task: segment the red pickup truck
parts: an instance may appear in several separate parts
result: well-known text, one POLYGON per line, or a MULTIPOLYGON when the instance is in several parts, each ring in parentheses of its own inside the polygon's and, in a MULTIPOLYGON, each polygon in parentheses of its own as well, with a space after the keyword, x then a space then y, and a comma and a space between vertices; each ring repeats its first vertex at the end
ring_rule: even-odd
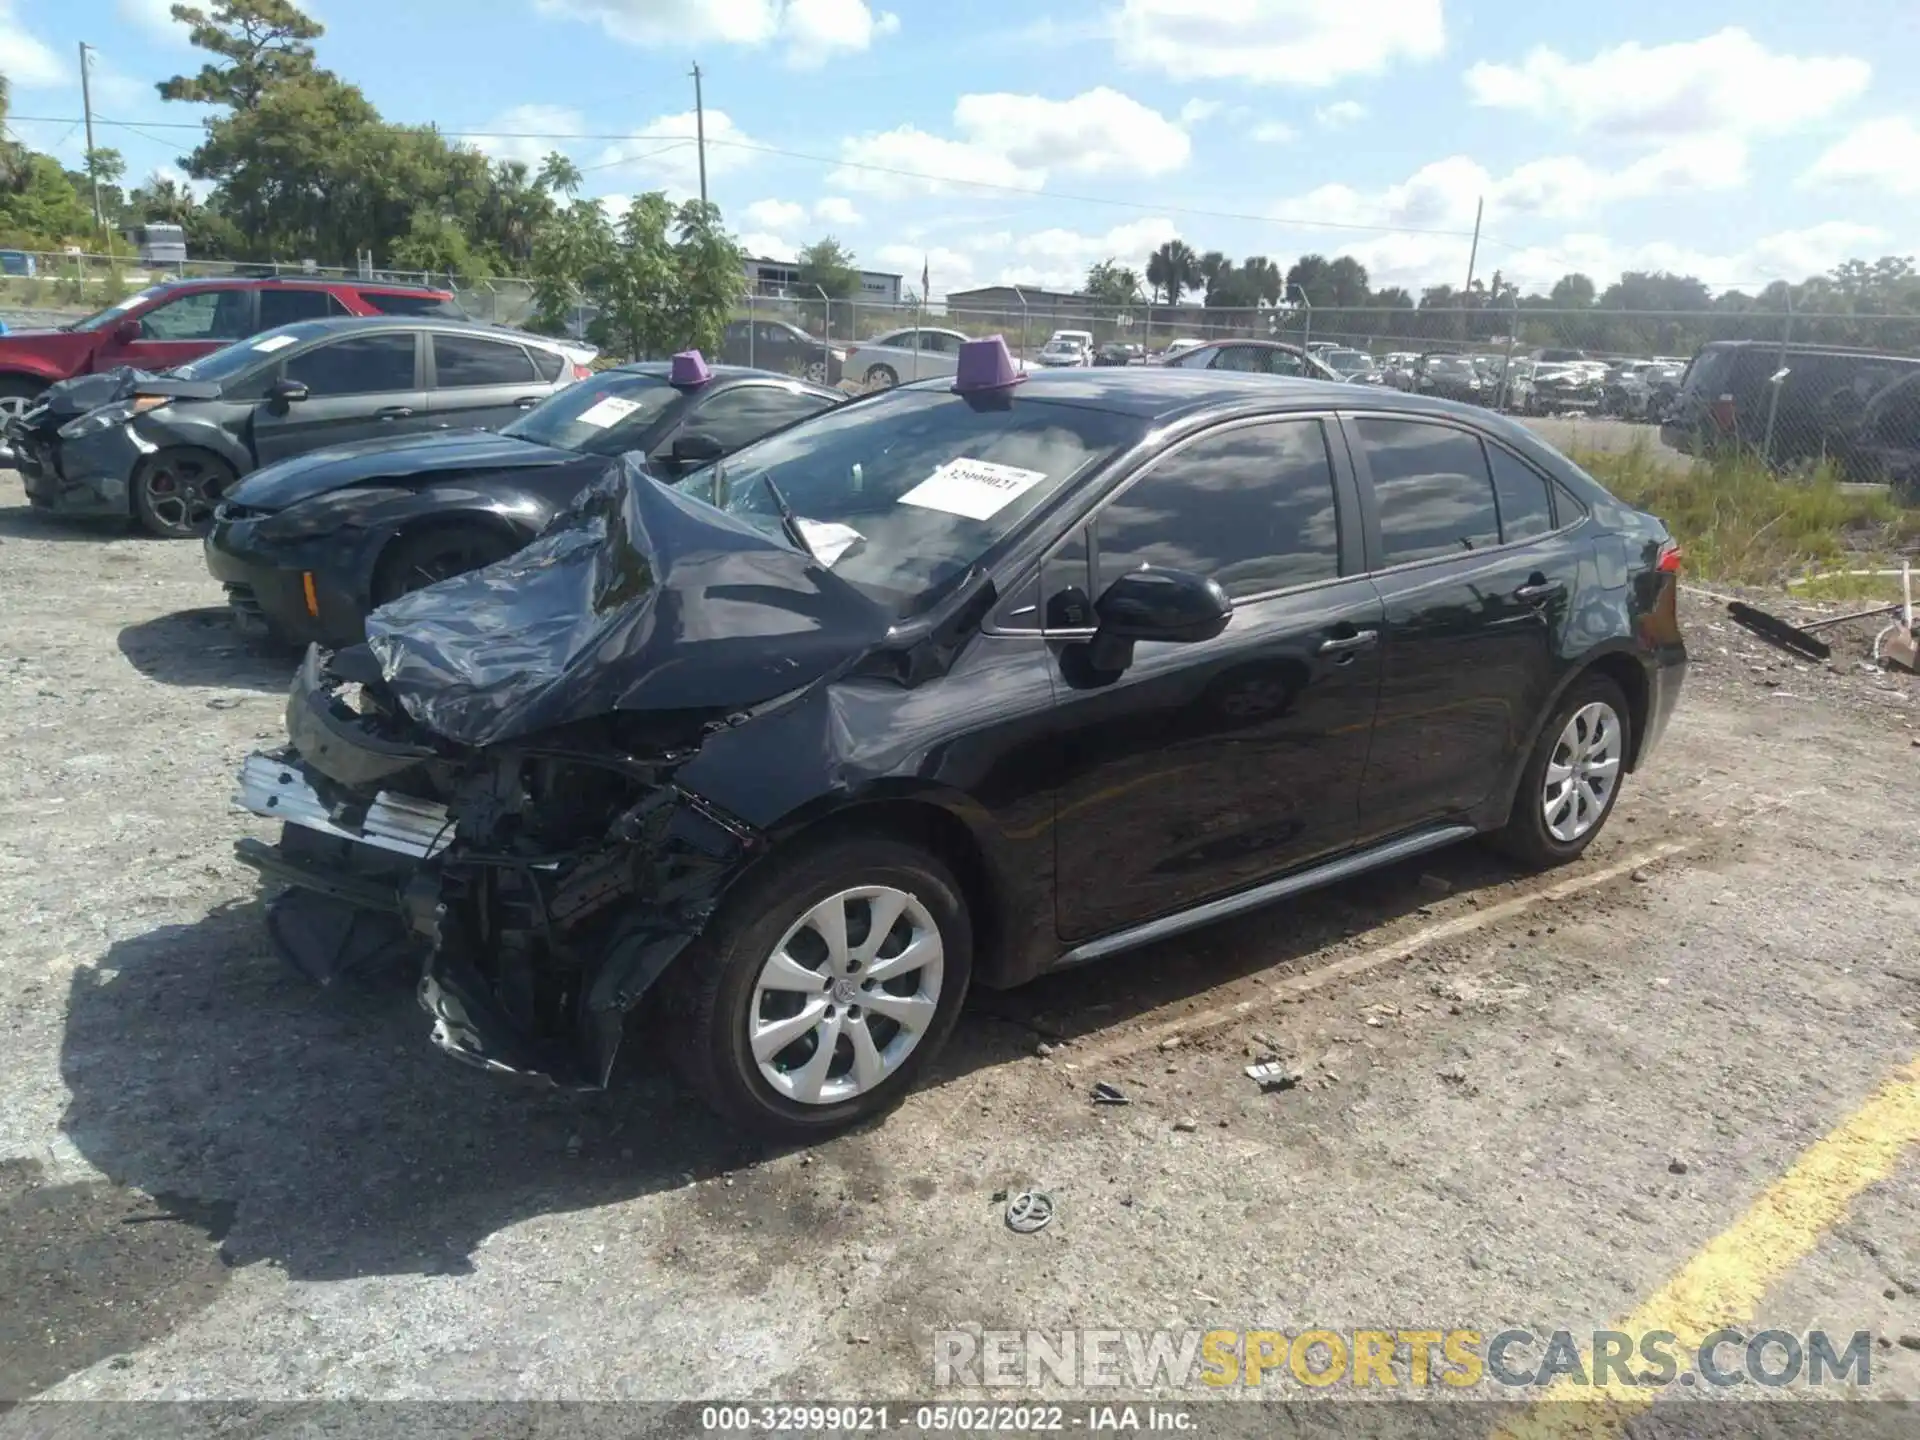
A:
POLYGON ((57 329, 11 331, 0 335, 0 430, 13 415, 26 411, 48 384, 125 365, 149 371, 169 369, 253 334, 293 322, 337 316, 395 315, 466 318, 451 291, 373 281, 229 277, 157 284, 94 314, 57 329))

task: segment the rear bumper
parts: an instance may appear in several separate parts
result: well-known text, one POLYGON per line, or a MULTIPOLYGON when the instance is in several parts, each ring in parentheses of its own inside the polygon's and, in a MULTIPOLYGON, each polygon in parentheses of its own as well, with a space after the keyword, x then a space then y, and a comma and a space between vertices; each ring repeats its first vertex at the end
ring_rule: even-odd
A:
POLYGON ((1640 768, 1659 747, 1678 703, 1686 675, 1688 660, 1684 645, 1676 642, 1661 649, 1648 673, 1649 692, 1645 731, 1635 752, 1635 769, 1640 768))

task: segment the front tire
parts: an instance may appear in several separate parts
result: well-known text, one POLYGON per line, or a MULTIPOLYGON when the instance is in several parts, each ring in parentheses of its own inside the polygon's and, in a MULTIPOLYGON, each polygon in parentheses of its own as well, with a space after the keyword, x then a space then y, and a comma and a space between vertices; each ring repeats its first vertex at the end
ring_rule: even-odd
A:
POLYGON ((1496 846, 1525 867, 1540 870, 1564 864, 1578 858, 1600 833, 1617 799, 1632 741, 1630 710, 1618 685, 1604 675, 1590 674, 1575 681, 1544 724, 1525 769, 1506 825, 1492 837, 1496 846))
POLYGON ((47 387, 45 382, 23 377, 0 377, 0 429, 4 429, 6 422, 32 408, 47 387))
POLYGON ((869 390, 891 389, 899 383, 897 373, 891 366, 884 364, 876 364, 867 370, 864 379, 869 390))
POLYGON ((939 857, 904 840, 847 836, 776 855, 729 897, 701 939, 675 964, 675 1067, 707 1104, 724 1118, 775 1140, 804 1142, 830 1134, 888 1110, 907 1094, 952 1032, 971 976, 972 927, 960 887, 939 857))
POLYGON ((519 547, 511 540, 491 530, 471 524, 434 526, 407 534, 389 546, 379 560, 372 597, 376 608, 404 595, 506 558, 519 547))
POLYGON ((161 538, 183 539, 200 537, 211 523, 215 503, 235 479, 235 469, 218 456, 204 450, 182 447, 164 450, 140 462, 131 484, 134 518, 150 533, 161 538))

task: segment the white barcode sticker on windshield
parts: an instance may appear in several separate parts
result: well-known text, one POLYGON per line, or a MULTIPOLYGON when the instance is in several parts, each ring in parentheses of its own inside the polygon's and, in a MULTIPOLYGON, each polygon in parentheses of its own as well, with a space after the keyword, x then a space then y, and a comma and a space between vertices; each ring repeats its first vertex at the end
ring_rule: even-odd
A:
POLYGON ((609 428, 641 408, 640 403, 608 394, 577 417, 578 422, 597 428, 609 428))
POLYGON ((259 341, 253 348, 258 353, 271 353, 287 347, 297 343, 297 337, 289 335, 275 335, 259 341))
POLYGON ((1045 473, 962 456, 939 467, 929 477, 901 496, 899 503, 945 512, 983 522, 1046 478, 1045 473))

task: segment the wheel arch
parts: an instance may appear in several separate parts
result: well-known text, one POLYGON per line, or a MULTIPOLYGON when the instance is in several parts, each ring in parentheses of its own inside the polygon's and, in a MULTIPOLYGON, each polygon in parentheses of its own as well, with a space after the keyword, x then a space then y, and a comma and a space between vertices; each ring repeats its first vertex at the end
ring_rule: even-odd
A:
POLYGON ((202 455, 216 460, 231 473, 233 483, 245 477, 252 467, 251 457, 239 446, 224 447, 217 443, 202 443, 213 438, 196 435, 191 438, 156 445, 150 453, 141 455, 128 476, 126 488, 126 507, 129 518, 138 518, 140 490, 152 468, 164 459, 184 455, 202 455))
POLYGON ((1571 665, 1530 720, 1524 744, 1518 747, 1503 783, 1473 815, 1477 828, 1492 829, 1504 824, 1513 807, 1522 777, 1542 730, 1572 688, 1590 675, 1601 674, 1619 687, 1628 704, 1629 749, 1625 758, 1627 774, 1634 772, 1641 752, 1650 709, 1652 688, 1647 663, 1629 641, 1622 640, 1590 652, 1571 665))
POLYGON ((515 550, 521 548, 533 538, 530 531, 495 511, 482 507, 462 506, 455 508, 423 508, 398 520, 363 562, 369 602, 374 605, 383 590, 389 558, 398 545, 436 529, 463 529, 483 532, 507 541, 515 550))

